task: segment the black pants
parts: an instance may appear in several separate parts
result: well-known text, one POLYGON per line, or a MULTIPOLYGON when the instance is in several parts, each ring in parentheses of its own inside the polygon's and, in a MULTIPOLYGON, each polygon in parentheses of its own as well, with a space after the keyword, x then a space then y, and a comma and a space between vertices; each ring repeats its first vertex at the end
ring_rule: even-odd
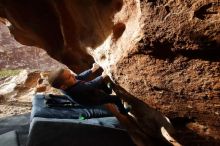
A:
POLYGON ((111 103, 116 105, 119 111, 123 114, 127 114, 126 108, 125 110, 123 103, 122 105, 121 99, 117 96, 115 95, 109 95, 110 94, 112 93, 112 89, 109 89, 106 84, 106 83, 103 82, 99 88, 100 89, 103 91, 107 94, 110 96, 108 96, 104 99, 100 101, 102 102, 99 104, 106 104, 111 103))
MULTIPOLYGON (((107 91, 108 86, 107 88, 106 84, 101 84, 100 87, 92 89, 93 90, 87 90, 84 92, 82 92, 74 93, 72 97, 73 97, 73 100, 77 102, 79 104, 85 106, 96 106, 111 103, 111 104, 115 104, 120 112, 120 113, 125 114, 127 114, 127 112, 123 105, 121 100, 118 96, 114 95, 108 95, 111 93, 112 89, 108 89, 107 91)), ((70 94, 69 96, 71 96, 70 94)))
POLYGON ((122 103, 121 99, 117 96, 113 95, 108 95, 110 96, 106 97, 100 101, 100 104, 109 104, 107 103, 115 104, 120 112, 120 113, 124 114, 128 114, 127 113, 126 109, 125 109, 123 104, 122 103))

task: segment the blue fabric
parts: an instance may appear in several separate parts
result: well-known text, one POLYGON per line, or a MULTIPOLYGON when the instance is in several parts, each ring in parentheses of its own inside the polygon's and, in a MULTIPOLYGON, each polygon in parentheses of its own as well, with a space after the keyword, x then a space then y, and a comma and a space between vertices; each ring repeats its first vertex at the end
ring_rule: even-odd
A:
POLYGON ((37 94, 33 99, 32 103, 33 105, 31 115, 31 120, 35 117, 49 118, 68 119, 77 119, 81 116, 85 117, 86 119, 93 118, 104 117, 108 117, 112 116, 112 113, 111 113, 102 106, 90 107, 77 106, 75 107, 70 108, 58 107, 50 107, 50 108, 45 105, 45 96, 43 95, 37 94))
POLYGON ((38 121, 48 121, 60 123, 75 123, 82 124, 97 125, 97 126, 113 128, 121 129, 125 130, 125 128, 121 125, 120 124, 116 117, 109 117, 95 118, 82 120, 76 119, 63 119, 47 118, 35 117, 32 121, 30 125, 30 129, 29 130, 30 132, 33 127, 34 123, 36 123, 38 121))
POLYGON ((76 78, 78 80, 86 80, 92 73, 91 69, 87 70, 77 75, 76 78))

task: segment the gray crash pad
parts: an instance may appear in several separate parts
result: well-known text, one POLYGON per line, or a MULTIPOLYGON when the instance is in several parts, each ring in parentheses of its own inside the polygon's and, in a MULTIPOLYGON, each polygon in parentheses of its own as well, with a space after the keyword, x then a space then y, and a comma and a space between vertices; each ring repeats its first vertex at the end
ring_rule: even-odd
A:
POLYGON ((12 131, 5 133, 1 135, 0 136, 0 146, 18 146, 17 138, 16 131, 12 131))
POLYGON ((72 119, 58 119, 38 118, 34 118, 32 121, 31 125, 31 129, 29 135, 29 140, 27 146, 134 146, 134 144, 126 131, 122 129, 109 127, 108 125, 100 126, 100 121, 95 124, 89 120, 85 120, 81 121, 72 119))

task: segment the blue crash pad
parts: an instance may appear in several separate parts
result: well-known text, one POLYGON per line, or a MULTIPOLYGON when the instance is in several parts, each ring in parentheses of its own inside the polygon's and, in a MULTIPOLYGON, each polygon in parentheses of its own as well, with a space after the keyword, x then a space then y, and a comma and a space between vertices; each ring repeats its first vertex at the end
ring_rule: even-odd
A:
POLYGON ((67 119, 77 119, 81 116, 85 117, 86 119, 104 117, 109 117, 113 116, 111 112, 110 112, 102 106, 90 107, 86 107, 78 105, 78 106, 71 107, 65 108, 67 107, 48 107, 45 103, 45 95, 41 94, 37 94, 33 99, 32 104, 33 104, 32 108, 31 117, 31 122, 34 117, 48 118, 67 119))

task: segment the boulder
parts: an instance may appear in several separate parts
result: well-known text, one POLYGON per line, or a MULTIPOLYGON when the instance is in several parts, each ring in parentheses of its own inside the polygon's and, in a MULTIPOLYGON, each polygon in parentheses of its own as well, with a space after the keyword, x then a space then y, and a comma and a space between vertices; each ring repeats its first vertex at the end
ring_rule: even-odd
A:
MULTIPOLYGON (((147 127, 143 125, 148 119, 147 107, 152 106, 174 120, 178 118, 193 120, 209 127, 212 132, 205 132, 201 135, 214 137, 212 134, 216 135, 220 131, 219 127, 220 119, 219 115, 220 75, 220 13, 219 1, 215 0, 193 0, 189 1, 159 0, 67 0, 60 1, 44 0, 24 0, 20 1, 12 0, 0 0, 0 16, 7 19, 11 24, 9 28, 16 40, 23 44, 36 46, 45 49, 49 55, 66 65, 77 73, 85 69, 89 68, 94 61, 98 63, 108 74, 113 82, 119 87, 118 94, 122 95, 124 100, 132 105, 133 122, 136 123, 136 127, 146 128, 143 130, 139 129, 138 132, 146 134, 147 127)), ((128 126, 132 123, 125 122, 128 126)), ((152 123, 160 123, 151 120, 152 123)), ((138 137, 143 141, 140 134, 138 137)), ((186 142, 183 138, 182 143, 186 142)))

